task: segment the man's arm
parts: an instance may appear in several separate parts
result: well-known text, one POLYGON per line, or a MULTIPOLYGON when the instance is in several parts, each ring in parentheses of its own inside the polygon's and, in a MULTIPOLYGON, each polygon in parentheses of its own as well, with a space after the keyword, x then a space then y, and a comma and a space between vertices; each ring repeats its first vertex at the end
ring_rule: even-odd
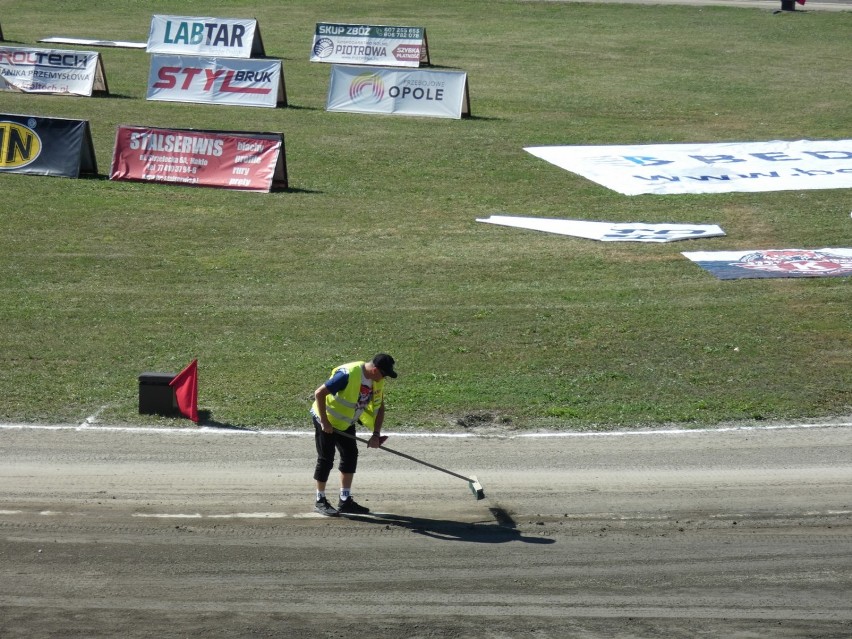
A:
POLYGON ((316 401, 318 415, 323 432, 330 435, 333 431, 333 428, 329 421, 327 416, 325 399, 330 392, 327 386, 323 384, 315 390, 314 396, 316 401))
POLYGON ((384 418, 385 412, 384 402, 382 402, 376 414, 373 430, 373 433, 368 443, 368 448, 376 448, 380 447, 382 442, 381 437, 381 430, 384 418))

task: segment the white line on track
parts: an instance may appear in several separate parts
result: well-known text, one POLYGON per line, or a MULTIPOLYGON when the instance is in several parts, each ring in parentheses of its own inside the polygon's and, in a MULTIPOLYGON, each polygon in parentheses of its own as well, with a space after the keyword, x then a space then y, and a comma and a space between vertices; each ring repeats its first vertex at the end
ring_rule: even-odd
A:
MULTIPOLYGON (((852 427, 852 421, 842 422, 802 423, 731 426, 725 426, 689 429, 679 428, 646 429, 611 431, 559 431, 504 434, 482 433, 392 433, 392 438, 468 438, 491 439, 542 438, 624 437, 631 436, 701 435, 734 432, 744 432, 845 427, 852 427)), ((202 426, 189 428, 144 427, 99 425, 90 422, 92 418, 88 418, 81 425, 67 424, 46 425, 40 424, 0 424, 0 430, 25 430, 115 432, 154 434, 169 434, 177 436, 204 435, 239 436, 259 436, 314 437, 313 431, 271 430, 242 430, 202 426)))

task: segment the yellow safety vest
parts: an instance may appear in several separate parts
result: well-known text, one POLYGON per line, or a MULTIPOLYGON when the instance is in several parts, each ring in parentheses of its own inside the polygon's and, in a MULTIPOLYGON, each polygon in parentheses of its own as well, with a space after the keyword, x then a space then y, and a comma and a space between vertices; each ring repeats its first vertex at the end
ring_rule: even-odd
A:
MULTIPOLYGON (((332 369, 331 378, 341 369, 346 369, 349 375, 347 386, 336 394, 330 393, 325 398, 327 416, 330 423, 335 429, 346 430, 358 420, 370 430, 374 429, 376 415, 383 402, 383 393, 384 379, 372 382, 372 396, 368 404, 360 411, 356 411, 361 390, 362 372, 365 362, 359 361, 344 364, 332 369)), ((319 414, 316 399, 311 410, 318 416, 319 414)))

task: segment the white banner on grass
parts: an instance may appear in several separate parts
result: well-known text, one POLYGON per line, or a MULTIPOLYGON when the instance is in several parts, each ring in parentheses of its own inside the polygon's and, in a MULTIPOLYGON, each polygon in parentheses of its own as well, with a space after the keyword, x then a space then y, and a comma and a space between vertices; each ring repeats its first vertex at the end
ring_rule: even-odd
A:
POLYGON ((827 189, 852 187, 852 139, 827 141, 784 141, 688 144, 591 146, 553 146, 524 148, 530 153, 566 170, 574 172, 624 195, 651 194, 682 194, 827 189))
POLYGON ((391 26, 378 26, 330 23, 317 23, 309 61, 329 63, 378 65, 398 67, 418 67, 422 64, 429 64, 428 44, 425 27, 391 26))
POLYGON ((194 17, 163 15, 153 15, 146 50, 150 53, 166 53, 190 55, 202 55, 241 58, 262 57, 265 53, 259 27, 256 19, 234 19, 207 17, 194 17))
POLYGON ((521 228, 602 241, 668 242, 680 240, 724 236, 724 231, 717 225, 707 225, 668 223, 656 224, 599 222, 545 218, 492 215, 488 218, 477 219, 478 222, 521 228))
POLYGON ((68 44, 86 46, 145 49, 146 43, 142 42, 103 40, 77 38, 56 36, 40 39, 39 42, 45 43, 68 44))
POLYGON ((470 114, 467 73, 459 71, 438 71, 418 69, 394 69, 375 67, 332 65, 326 110, 331 111, 427 116, 459 119, 470 114))
POLYGON ((0 47, 0 90, 34 93, 46 93, 85 96, 91 96, 94 92, 109 93, 100 53, 87 51, 12 47, 0 47))
POLYGON ((147 100, 203 103, 240 106, 275 107, 280 104, 286 104, 286 96, 283 89, 282 62, 276 59, 246 59, 187 56, 152 55, 147 94, 147 100))

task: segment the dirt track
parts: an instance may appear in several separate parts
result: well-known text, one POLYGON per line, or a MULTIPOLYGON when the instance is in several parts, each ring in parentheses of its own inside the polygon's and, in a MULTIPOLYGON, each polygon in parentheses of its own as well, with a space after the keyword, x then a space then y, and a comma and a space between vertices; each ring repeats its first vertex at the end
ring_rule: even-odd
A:
POLYGON ((331 521, 311 513, 312 440, 308 436, 204 431, 1 429, 0 442, 0 637, 231 637, 242 636, 365 637, 850 637, 852 626, 852 425, 820 428, 553 438, 390 439, 388 445, 454 470, 478 476, 489 498, 476 502, 465 482, 379 451, 363 451, 355 495, 380 515, 331 521))

